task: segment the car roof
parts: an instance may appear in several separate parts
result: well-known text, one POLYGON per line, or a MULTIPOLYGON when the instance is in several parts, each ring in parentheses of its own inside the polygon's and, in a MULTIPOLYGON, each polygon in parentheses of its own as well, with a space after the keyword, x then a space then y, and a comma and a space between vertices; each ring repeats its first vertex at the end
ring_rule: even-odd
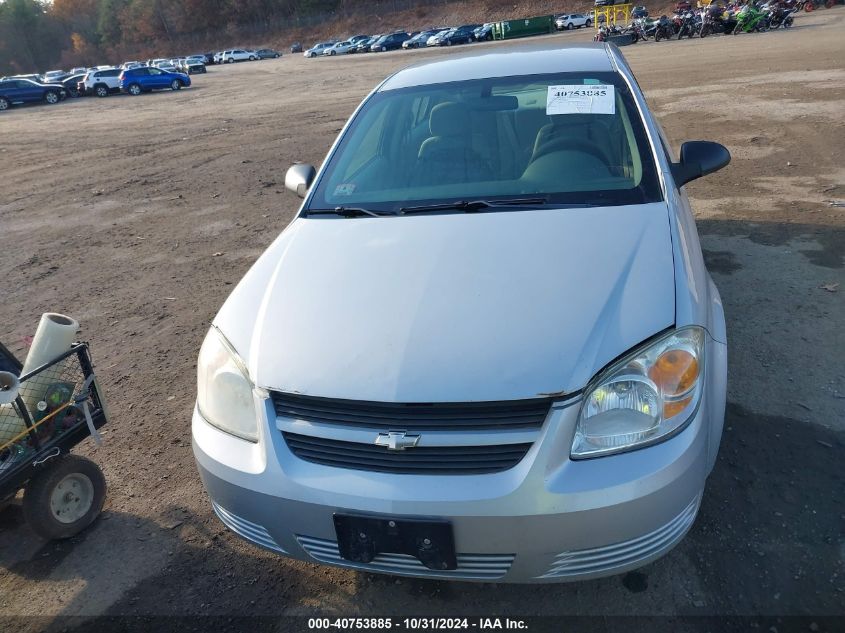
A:
POLYGON ((411 66, 401 70, 386 79, 379 87, 379 91, 384 91, 417 86, 449 82, 488 78, 569 72, 608 72, 616 70, 604 43, 582 43, 563 46, 543 44, 524 45, 499 52, 491 52, 487 49, 448 57, 411 66))

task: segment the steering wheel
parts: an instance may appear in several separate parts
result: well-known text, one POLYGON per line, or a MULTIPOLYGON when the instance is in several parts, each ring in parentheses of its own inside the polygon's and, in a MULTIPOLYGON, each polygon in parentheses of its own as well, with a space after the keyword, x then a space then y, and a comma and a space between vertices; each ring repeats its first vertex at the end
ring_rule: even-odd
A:
POLYGON ((531 160, 532 163, 543 156, 553 152, 567 150, 574 150, 589 154, 601 161, 605 166, 610 167, 610 162, 604 150, 597 144, 586 139, 573 137, 558 137, 545 142, 537 148, 531 160))

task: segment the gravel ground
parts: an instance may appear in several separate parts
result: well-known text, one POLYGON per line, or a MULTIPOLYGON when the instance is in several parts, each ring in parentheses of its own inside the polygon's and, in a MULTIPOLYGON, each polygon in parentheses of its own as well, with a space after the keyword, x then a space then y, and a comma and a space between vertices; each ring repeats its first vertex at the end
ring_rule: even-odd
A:
MULTIPOLYGON (((194 362, 210 320, 240 277, 293 216, 299 200, 283 191, 284 170, 296 159, 318 164, 353 108, 379 80, 396 68, 452 51, 406 52, 312 60, 298 56, 210 69, 187 90, 132 97, 119 96, 16 109, 1 115, 0 269, 6 271, 0 313, 3 341, 21 355, 42 311, 70 313, 82 323, 114 416, 99 449, 88 442, 77 450, 101 463, 111 488, 103 516, 89 531, 64 543, 44 543, 25 527, 18 500, 0 514, 0 614, 26 616, 308 614, 569 614, 845 616, 845 525, 843 459, 845 436, 844 302, 845 210, 830 203, 845 200, 843 105, 845 101, 845 8, 799 15, 792 31, 631 46, 623 49, 662 124, 675 142, 703 137, 726 143, 735 157, 729 168, 690 186, 706 257, 725 303, 731 352, 729 403, 720 458, 707 486, 699 518, 685 540, 665 558, 626 576, 558 586, 506 586, 403 580, 288 561, 239 541, 214 518, 192 462, 189 427, 195 389, 194 362)), ((545 37, 549 44, 591 38, 581 31, 545 37)), ((511 47, 519 43, 490 43, 476 47, 511 47)))

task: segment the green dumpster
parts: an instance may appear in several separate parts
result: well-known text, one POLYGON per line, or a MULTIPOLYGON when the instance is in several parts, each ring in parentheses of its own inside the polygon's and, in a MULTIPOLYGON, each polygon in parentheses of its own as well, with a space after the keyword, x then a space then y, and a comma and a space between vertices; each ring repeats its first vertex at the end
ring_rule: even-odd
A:
POLYGON ((546 15, 530 18, 509 20, 495 23, 492 28, 493 38, 497 40, 509 39, 551 33, 554 29, 553 15, 546 15))

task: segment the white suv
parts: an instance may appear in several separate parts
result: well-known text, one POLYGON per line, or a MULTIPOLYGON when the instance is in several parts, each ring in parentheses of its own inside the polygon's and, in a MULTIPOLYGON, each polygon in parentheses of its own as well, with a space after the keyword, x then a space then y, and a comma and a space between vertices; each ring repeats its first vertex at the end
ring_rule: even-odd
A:
POLYGON ((228 50, 223 52, 222 57, 224 63, 233 63, 237 61, 255 61, 257 58, 254 52, 240 49, 235 49, 233 50, 228 50))
POLYGON ((83 89, 79 91, 88 94, 94 94, 99 97, 105 97, 114 92, 119 92, 119 77, 122 72, 120 68, 109 68, 88 72, 81 83, 83 89))
POLYGON ((564 14, 556 17, 555 22, 556 30, 570 30, 576 28, 585 27, 589 28, 592 24, 592 18, 589 16, 581 14, 564 14))

